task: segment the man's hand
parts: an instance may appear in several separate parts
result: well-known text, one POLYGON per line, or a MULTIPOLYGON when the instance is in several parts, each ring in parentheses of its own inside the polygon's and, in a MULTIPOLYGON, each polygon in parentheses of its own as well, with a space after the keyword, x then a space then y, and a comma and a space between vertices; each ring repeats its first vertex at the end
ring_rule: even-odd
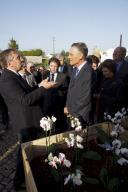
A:
POLYGON ((50 81, 49 83, 48 78, 44 79, 39 85, 40 88, 42 86, 47 89, 54 87, 55 87, 56 83, 52 81, 50 81))
POLYGON ((68 115, 69 113, 68 108, 66 107, 64 107, 64 114, 68 115))

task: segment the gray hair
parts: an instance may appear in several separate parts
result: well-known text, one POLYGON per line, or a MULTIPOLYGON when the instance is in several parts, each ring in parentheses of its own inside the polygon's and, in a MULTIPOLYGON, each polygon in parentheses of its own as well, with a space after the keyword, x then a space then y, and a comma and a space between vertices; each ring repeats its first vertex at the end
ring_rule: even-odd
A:
POLYGON ((88 54, 88 48, 86 44, 82 42, 76 42, 78 43, 74 43, 70 46, 73 47, 77 47, 77 48, 83 55, 83 56, 85 60, 88 54))

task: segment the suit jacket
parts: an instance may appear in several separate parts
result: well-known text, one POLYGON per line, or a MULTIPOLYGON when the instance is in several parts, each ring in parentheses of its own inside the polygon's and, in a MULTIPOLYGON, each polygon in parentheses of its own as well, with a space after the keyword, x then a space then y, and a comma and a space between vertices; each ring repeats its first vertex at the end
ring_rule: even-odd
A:
POLYGON ((66 106, 68 109, 70 114, 76 117, 82 117, 83 120, 88 122, 89 119, 88 118, 91 107, 91 85, 92 75, 92 71, 91 67, 89 63, 86 63, 79 72, 77 76, 75 78, 71 77, 71 78, 68 90, 67 97, 66 106))
POLYGON ((34 75, 28 72, 26 72, 26 79, 28 83, 31 87, 37 86, 37 85, 34 75))
POLYGON ((128 74, 128 62, 124 60, 122 60, 122 63, 118 72, 117 71, 117 76, 122 79, 124 80, 128 74))
POLYGON ((19 131, 24 128, 38 128, 40 123, 41 122, 39 122, 42 117, 42 114, 39 102, 40 100, 43 96, 46 90, 46 89, 42 87, 34 89, 35 88, 30 87, 26 81, 24 79, 13 72, 7 69, 4 69, 1 76, 0 81, 0 92, 3 97, 8 108, 10 120, 13 127, 14 129, 19 131))
MULTIPOLYGON (((59 97, 60 96, 66 95, 65 94, 65 90, 66 92, 68 87, 68 83, 67 76, 66 75, 60 72, 57 72, 57 76, 56 80, 57 84, 56 84, 55 88, 52 89, 57 90, 58 90, 59 97)), ((48 77, 50 80, 50 71, 46 70, 48 71, 45 71, 43 75, 43 79, 46 79, 48 77)))
MULTIPOLYGON (((62 112, 65 105, 67 92, 68 86, 67 76, 64 74, 60 72, 58 72, 57 75, 56 81, 57 83, 55 87, 47 91, 47 95, 46 93, 44 100, 43 101, 42 110, 43 108, 43 113, 46 115, 55 115, 57 117, 60 112, 60 109, 62 112)), ((45 80, 48 77, 50 80, 50 71, 45 71, 43 77, 45 80)))

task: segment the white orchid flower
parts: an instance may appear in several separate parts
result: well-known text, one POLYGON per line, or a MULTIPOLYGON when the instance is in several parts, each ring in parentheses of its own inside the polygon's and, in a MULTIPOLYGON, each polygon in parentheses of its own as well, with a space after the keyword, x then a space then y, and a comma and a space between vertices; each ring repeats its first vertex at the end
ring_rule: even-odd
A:
POLYGON ((56 168, 57 170, 57 166, 55 161, 51 161, 50 160, 49 165, 56 168))
POLYGON ((65 158, 65 154, 63 153, 59 153, 59 159, 61 163, 63 162, 65 158))
POLYGON ((65 180, 64 183, 65 186, 71 179, 71 175, 70 174, 63 180, 65 180))
POLYGON ((121 109, 121 110, 124 115, 126 114, 126 111, 124 107, 121 109))
POLYGON ((85 147, 81 144, 79 143, 75 144, 77 145, 77 148, 83 149, 85 147))
POLYGON ((66 142, 69 148, 74 146, 75 143, 75 139, 74 138, 70 140, 67 138, 65 138, 65 142, 66 142))
POLYGON ((56 117, 52 116, 51 119, 54 123, 56 121, 56 117))
POLYGON ((69 160, 65 159, 64 158, 63 165, 64 165, 69 168, 71 166, 71 162, 69 160))
POLYGON ((48 161, 52 161, 53 159, 53 154, 50 152, 48 156, 48 161))
POLYGON ((70 139, 74 139, 74 134, 72 133, 70 133, 69 136, 70 139))
POLYGON ((114 131, 111 131, 110 135, 113 137, 117 137, 118 135, 118 133, 117 132, 113 130, 114 131))
POLYGON ((107 117, 110 121, 111 120, 111 116, 109 115, 107 115, 107 117))
POLYGON ((120 149, 116 148, 115 150, 115 154, 118 155, 120 154, 120 149))
POLYGON ((81 131, 82 130, 82 126, 80 125, 74 129, 76 130, 74 131, 81 131))
POLYGON ((120 148, 121 146, 121 141, 117 139, 113 140, 112 144, 114 148, 120 148))
POLYGON ((124 156, 128 157, 128 149, 126 148, 121 148, 120 150, 122 155, 126 155, 124 156))
POLYGON ((117 162, 118 164, 123 165, 127 165, 128 164, 128 160, 127 160, 124 158, 120 158, 117 162))
POLYGON ((77 135, 76 137, 76 141, 80 143, 84 142, 83 141, 83 138, 81 136, 77 135))
POLYGON ((48 119, 45 117, 43 117, 40 121, 40 125, 44 130, 45 131, 49 131, 51 128, 51 124, 50 124, 48 119))

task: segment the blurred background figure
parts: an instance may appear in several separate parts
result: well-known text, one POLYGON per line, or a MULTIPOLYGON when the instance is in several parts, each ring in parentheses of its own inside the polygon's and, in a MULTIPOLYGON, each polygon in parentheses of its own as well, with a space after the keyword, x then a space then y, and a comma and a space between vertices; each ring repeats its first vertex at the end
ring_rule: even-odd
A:
POLYGON ((59 58, 58 58, 60 62, 60 65, 58 71, 63 73, 67 76, 68 80, 69 82, 70 80, 70 79, 72 71, 72 66, 68 64, 65 60, 64 56, 63 55, 59 55, 59 58))
POLYGON ((99 122, 103 122, 105 120, 104 113, 106 113, 112 116, 113 117, 117 111, 122 110, 120 109, 124 107, 124 86, 123 82, 120 78, 116 76, 116 63, 111 59, 106 59, 102 64, 103 80, 101 86, 101 90, 99 96, 99 122))

